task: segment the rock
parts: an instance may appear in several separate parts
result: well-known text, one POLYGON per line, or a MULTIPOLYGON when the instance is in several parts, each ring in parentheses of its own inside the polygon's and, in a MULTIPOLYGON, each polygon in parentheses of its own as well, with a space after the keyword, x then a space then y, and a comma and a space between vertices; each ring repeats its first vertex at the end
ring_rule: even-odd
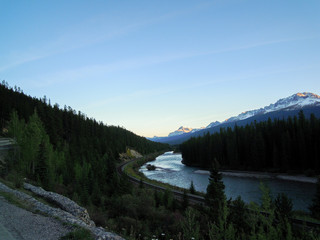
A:
POLYGON ((78 218, 90 226, 95 226, 95 224, 90 218, 88 213, 86 209, 80 206, 75 202, 68 198, 59 194, 52 192, 48 192, 43 189, 40 187, 36 187, 30 184, 26 183, 24 183, 24 187, 25 189, 30 191, 37 195, 42 197, 48 201, 56 205, 60 208, 70 213, 74 216, 78 218))
POLYGON ((156 169, 156 166, 150 164, 146 164, 148 165, 146 166, 147 170, 152 171, 156 169))
POLYGON ((141 158, 143 156, 140 153, 132 149, 128 148, 127 149, 125 153, 120 153, 119 156, 120 160, 123 161, 127 161, 131 159, 137 158, 141 158))

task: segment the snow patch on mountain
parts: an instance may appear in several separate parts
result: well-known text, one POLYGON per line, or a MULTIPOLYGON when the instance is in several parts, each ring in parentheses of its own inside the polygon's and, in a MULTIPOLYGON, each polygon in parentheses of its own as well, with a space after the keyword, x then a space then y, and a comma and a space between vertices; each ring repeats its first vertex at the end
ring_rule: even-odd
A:
POLYGON ((302 92, 304 93, 297 93, 285 98, 279 100, 275 103, 270 105, 263 108, 258 109, 244 112, 238 115, 239 116, 232 117, 224 121, 225 122, 230 122, 242 120, 261 114, 282 110, 286 111, 300 109, 306 106, 310 106, 319 105, 320 107, 320 96, 317 95, 312 93, 306 92, 302 92))
MULTIPOLYGON (((251 117, 277 111, 283 111, 298 110, 308 106, 320 106, 320 96, 313 93, 307 92, 297 93, 285 98, 279 100, 275 103, 270 105, 263 108, 247 111, 243 112, 237 116, 232 117, 222 122, 215 121, 209 124, 205 129, 211 128, 227 122, 231 122, 243 120, 251 117)), ((178 136, 179 135, 196 132, 205 128, 194 128, 196 129, 181 126, 179 129, 169 134, 168 137, 178 136)), ((160 139, 167 138, 165 137, 155 137, 149 139, 156 141, 160 139)))
POLYGON ((168 137, 177 136, 182 134, 191 132, 193 129, 191 128, 181 126, 179 129, 173 132, 169 133, 168 137))
POLYGON ((216 121, 211 123, 205 128, 211 128, 217 126, 221 124, 221 123, 222 122, 216 121))

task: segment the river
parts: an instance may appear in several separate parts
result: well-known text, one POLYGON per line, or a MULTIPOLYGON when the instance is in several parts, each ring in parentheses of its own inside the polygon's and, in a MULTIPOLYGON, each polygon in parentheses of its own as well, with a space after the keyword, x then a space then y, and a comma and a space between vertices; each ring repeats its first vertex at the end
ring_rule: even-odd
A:
MULTIPOLYGON (((316 190, 316 184, 310 183, 283 180, 272 178, 261 178, 230 176, 223 175, 223 181, 225 185, 225 193, 228 199, 230 198, 234 199, 240 196, 244 201, 248 203, 252 201, 260 204, 261 192, 259 186, 261 181, 269 186, 274 197, 279 193, 284 193, 293 201, 293 210, 301 210, 308 211, 308 207, 311 203, 316 190)), ((206 192, 206 188, 209 182, 209 175, 197 173, 199 168, 185 166, 181 161, 182 159, 181 154, 173 154, 172 152, 168 152, 158 157, 155 160, 147 163, 157 166, 156 170, 152 171, 148 171, 145 164, 140 168, 140 172, 144 173, 146 177, 180 187, 189 189, 192 180, 197 191, 206 192)))

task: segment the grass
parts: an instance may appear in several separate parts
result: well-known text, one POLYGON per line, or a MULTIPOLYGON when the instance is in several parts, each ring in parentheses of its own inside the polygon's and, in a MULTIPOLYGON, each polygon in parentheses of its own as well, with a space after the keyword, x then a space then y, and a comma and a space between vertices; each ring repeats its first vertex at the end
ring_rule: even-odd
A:
POLYGON ((8 202, 20 208, 24 209, 28 211, 32 211, 32 205, 25 201, 21 200, 14 195, 14 194, 6 192, 0 191, 0 196, 4 197, 8 202))
MULTIPOLYGON (((44 204, 54 208, 60 207, 56 205, 57 204, 51 202, 40 196, 30 191, 25 189, 22 187, 23 183, 21 184, 21 188, 17 186, 17 185, 14 180, 13 182, 11 177, 7 177, 6 179, 0 178, 0 182, 1 182, 12 189, 17 190, 26 194, 32 197, 38 201, 44 204)), ((11 199, 13 204, 16 202, 17 204, 14 205, 16 205, 34 213, 40 214, 46 216, 46 214, 39 212, 38 211, 33 209, 31 204, 28 203, 23 201, 23 200, 18 199, 14 194, 8 193, 11 196, 8 201, 11 199), (19 202, 22 203, 22 207, 20 204, 19 206, 19 202), (27 205, 25 206, 24 207, 23 205, 27 205), (16 201, 13 200, 16 199, 16 201)), ((6 194, 5 192, 2 193, 6 194)))
POLYGON ((82 228, 81 229, 80 227, 75 230, 60 238, 60 240, 94 240, 94 238, 92 234, 89 230, 82 228))

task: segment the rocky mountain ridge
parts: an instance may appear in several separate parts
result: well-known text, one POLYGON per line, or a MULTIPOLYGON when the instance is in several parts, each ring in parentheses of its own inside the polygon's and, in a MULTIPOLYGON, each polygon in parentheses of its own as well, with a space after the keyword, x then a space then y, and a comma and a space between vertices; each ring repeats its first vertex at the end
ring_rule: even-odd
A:
POLYGON ((308 112, 313 112, 314 111, 309 109, 320 109, 320 96, 316 94, 308 92, 304 92, 300 93, 297 93, 285 98, 280 99, 274 103, 262 108, 253 110, 246 111, 236 116, 231 117, 222 122, 216 121, 212 122, 205 128, 194 131, 185 132, 179 131, 180 134, 170 135, 170 134, 166 137, 159 137, 149 138, 150 140, 164 143, 177 144, 182 142, 182 139, 186 140, 192 136, 197 136, 209 131, 211 133, 217 131, 212 129, 215 129, 222 127, 231 127, 236 124, 240 124, 249 123, 254 120, 260 121, 261 120, 267 120, 269 116, 273 119, 275 116, 282 118, 287 116, 296 114, 297 111, 302 110, 308 109, 308 112))
POLYGON ((177 136, 182 134, 195 132, 200 130, 204 128, 197 128, 199 129, 186 127, 181 126, 179 129, 173 132, 169 133, 168 137, 177 136))
POLYGON ((238 115, 225 120, 225 121, 221 123, 228 122, 229 122, 247 119, 248 118, 259 114, 263 114, 267 113, 281 110, 286 111, 300 109, 306 106, 319 105, 320 107, 320 96, 317 95, 313 93, 308 92, 304 92, 302 93, 297 93, 285 98, 279 100, 275 103, 267 106, 263 108, 252 110, 246 111, 238 115))

